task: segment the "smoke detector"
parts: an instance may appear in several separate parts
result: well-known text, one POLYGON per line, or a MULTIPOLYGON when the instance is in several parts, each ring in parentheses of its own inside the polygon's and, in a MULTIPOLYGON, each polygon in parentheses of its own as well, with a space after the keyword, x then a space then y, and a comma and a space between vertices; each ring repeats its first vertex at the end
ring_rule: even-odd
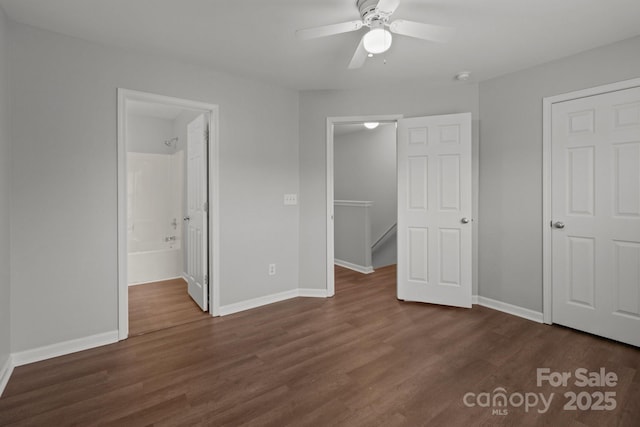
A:
POLYGON ((466 81, 470 78, 471 74, 469 71, 462 71, 455 75, 455 79, 459 81, 466 81))

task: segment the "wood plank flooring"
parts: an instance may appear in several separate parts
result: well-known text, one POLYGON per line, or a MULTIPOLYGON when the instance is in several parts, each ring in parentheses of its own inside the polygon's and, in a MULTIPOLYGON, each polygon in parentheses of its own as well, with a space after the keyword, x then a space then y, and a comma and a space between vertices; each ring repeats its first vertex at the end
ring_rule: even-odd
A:
POLYGON ((128 287, 129 299, 129 337, 209 318, 209 314, 202 311, 188 295, 187 284, 183 279, 174 279, 152 283, 132 286, 128 287))
POLYGON ((398 301, 395 297, 395 268, 386 267, 368 276, 337 268, 335 297, 329 299, 297 298, 229 316, 206 319, 130 338, 123 342, 16 368, 0 403, 0 425, 61 426, 65 425, 164 426, 471 426, 640 426, 640 349, 560 327, 539 324, 479 306, 469 310, 398 301), (578 368, 613 371, 620 377, 615 387, 578 388, 571 381, 567 387, 536 386, 536 367, 573 372, 578 368), (509 411, 506 415, 492 415, 492 408, 477 405, 485 398, 467 400, 476 406, 468 408, 462 401, 467 393, 492 393, 501 386, 515 403, 520 403, 515 393, 555 394, 547 412, 539 413, 540 405, 528 409, 512 406, 494 408, 509 411), (580 392, 615 391, 615 410, 563 410, 566 391, 580 392))

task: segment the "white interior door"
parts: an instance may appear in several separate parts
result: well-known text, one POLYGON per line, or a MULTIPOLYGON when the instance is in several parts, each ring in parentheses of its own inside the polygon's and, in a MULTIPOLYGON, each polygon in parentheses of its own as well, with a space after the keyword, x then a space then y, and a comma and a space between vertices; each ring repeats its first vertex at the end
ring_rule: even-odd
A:
POLYGON ((399 299, 466 307, 472 307, 472 228, 471 113, 459 114, 403 119, 398 121, 398 251, 397 290, 399 299))
POLYGON ((207 209, 208 198, 207 173, 207 159, 208 125, 205 115, 201 115, 188 124, 187 141, 187 214, 185 218, 186 228, 185 232, 187 259, 186 274, 189 295, 205 312, 208 307, 208 239, 207 224, 208 220, 207 209))
POLYGON ((640 347, 640 88, 634 88, 552 104, 552 177, 552 224, 552 322, 635 345, 640 347))

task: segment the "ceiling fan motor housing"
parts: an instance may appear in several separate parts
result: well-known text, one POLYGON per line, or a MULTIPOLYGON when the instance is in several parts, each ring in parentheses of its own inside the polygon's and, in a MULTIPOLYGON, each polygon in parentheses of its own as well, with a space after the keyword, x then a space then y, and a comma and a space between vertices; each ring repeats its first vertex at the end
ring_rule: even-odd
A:
POLYGON ((373 28, 377 27, 381 27, 388 23, 389 19, 389 14, 381 12, 377 10, 378 0, 357 0, 357 6, 360 12, 363 22, 365 26, 373 28))

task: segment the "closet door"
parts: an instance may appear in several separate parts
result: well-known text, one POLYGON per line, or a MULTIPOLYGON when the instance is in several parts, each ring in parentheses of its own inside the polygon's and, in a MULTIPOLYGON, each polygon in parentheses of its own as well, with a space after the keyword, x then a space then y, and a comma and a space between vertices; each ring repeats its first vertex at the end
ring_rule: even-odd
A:
POLYGON ((628 89, 556 103, 552 105, 551 178, 552 228, 551 239, 552 261, 552 322, 635 345, 640 347, 640 88, 628 89))

